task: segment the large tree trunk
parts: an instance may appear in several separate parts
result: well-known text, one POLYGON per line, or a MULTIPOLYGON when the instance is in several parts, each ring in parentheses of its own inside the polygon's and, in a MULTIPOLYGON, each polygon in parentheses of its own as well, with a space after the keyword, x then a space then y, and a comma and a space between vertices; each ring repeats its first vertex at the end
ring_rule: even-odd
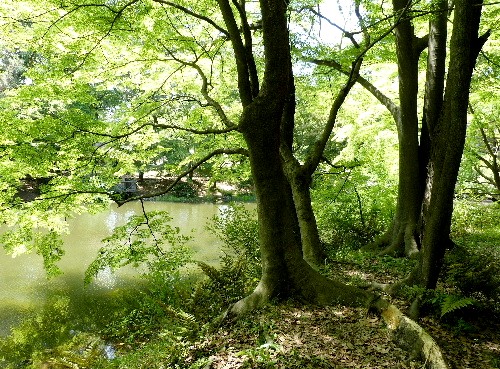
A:
POLYGON ((469 95, 469 91, 473 70, 478 53, 487 38, 478 38, 478 34, 481 10, 481 1, 471 0, 456 0, 455 5, 455 10, 450 48, 450 64, 448 72, 443 108, 436 125, 430 132, 431 144, 431 150, 423 208, 423 221, 422 252, 417 269, 412 282, 429 289, 435 288, 438 279, 446 249, 450 244, 449 237, 453 207, 454 191, 464 146, 467 126, 467 111, 469 95))
POLYGON ((371 293, 327 279, 314 270, 303 258, 302 253, 300 232, 291 189, 284 172, 280 153, 281 127, 283 115, 287 114, 286 103, 293 82, 291 72, 291 61, 286 14, 286 2, 279 0, 273 1, 261 0, 262 22, 266 64, 262 88, 257 97, 249 104, 244 107, 240 122, 240 129, 243 134, 248 147, 256 195, 259 226, 259 235, 262 263, 262 277, 254 292, 234 305, 231 310, 232 314, 242 314, 258 306, 275 297, 298 296, 310 302, 325 304, 338 303, 352 305, 366 305, 375 297, 371 293))

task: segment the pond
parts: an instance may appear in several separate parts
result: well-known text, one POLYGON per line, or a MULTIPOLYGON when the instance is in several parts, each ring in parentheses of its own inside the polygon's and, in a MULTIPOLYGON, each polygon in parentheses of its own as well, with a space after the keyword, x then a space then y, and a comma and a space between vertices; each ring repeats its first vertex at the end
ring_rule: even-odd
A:
MULTIPOLYGON (((0 249, 0 337, 4 337, 9 333, 10 329, 22 316, 24 312, 42 304, 56 292, 66 291, 73 296, 82 296, 90 292, 100 291, 105 292, 120 288, 131 288, 140 283, 137 271, 131 268, 125 268, 114 273, 106 272, 100 273, 96 281, 90 286, 84 287, 83 282, 85 270, 95 257, 101 245, 101 240, 109 235, 115 227, 124 224, 131 215, 142 213, 141 203, 129 203, 120 207, 112 206, 107 211, 94 215, 82 214, 69 221, 70 233, 64 237, 66 254, 59 264, 64 274, 47 281, 41 257, 36 255, 23 255, 12 258, 0 249)), ((160 210, 169 212, 173 219, 170 225, 180 227, 181 233, 193 236, 189 244, 195 252, 195 258, 210 263, 216 263, 220 254, 220 241, 205 229, 207 223, 214 215, 218 215, 227 205, 206 203, 198 204, 159 202, 144 202, 146 211, 160 210)))

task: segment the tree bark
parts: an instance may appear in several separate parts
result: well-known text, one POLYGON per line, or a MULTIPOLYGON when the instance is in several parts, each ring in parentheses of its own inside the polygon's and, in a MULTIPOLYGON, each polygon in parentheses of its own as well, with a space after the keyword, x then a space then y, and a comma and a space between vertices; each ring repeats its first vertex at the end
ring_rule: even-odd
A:
MULTIPOLYGON (((422 251, 417 265, 410 275, 402 284, 416 285, 429 289, 435 289, 440 274, 446 249, 452 244, 449 237, 453 207, 454 191, 464 147, 467 125, 467 109, 469 97, 469 91, 473 70, 479 51, 489 34, 478 37, 482 0, 456 0, 455 5, 455 10, 450 48, 450 59, 443 104, 435 126, 430 131, 430 155, 427 178, 422 210, 423 227, 422 232, 422 251)), ((415 314, 418 314, 418 302, 415 307, 415 314)), ((397 289, 401 284, 394 287, 397 289)))
MULTIPOLYGON (((418 39, 415 37, 412 22, 403 15, 402 19, 395 29, 396 39, 396 51, 398 64, 399 92, 400 106, 397 117, 397 123, 399 147, 399 180, 398 193, 395 216, 386 240, 389 244, 382 252, 382 254, 406 255, 411 256, 419 251, 417 227, 419 217, 422 191, 420 186, 422 182, 420 177, 418 131, 417 97, 418 93, 418 61, 421 50, 417 46, 418 39)), ((393 9, 395 13, 406 12, 407 0, 393 0, 393 9)))
POLYGON ((300 230, 303 257, 309 264, 315 268, 323 264, 326 257, 326 253, 322 244, 320 238, 315 215, 312 206, 310 189, 312 173, 306 173, 303 167, 296 158, 293 153, 293 138, 295 126, 295 111, 296 107, 295 96, 295 89, 293 75, 293 71, 290 65, 289 76, 289 88, 291 92, 286 100, 281 123, 281 131, 280 154, 282 159, 284 171, 291 188, 300 230))
POLYGON ((250 311, 272 298, 285 298, 291 296, 296 296, 313 303, 328 304, 367 305, 376 297, 371 293, 327 279, 314 270, 303 258, 300 230, 290 185, 285 175, 280 150, 282 135, 281 129, 284 115, 289 114, 287 100, 293 91, 293 76, 291 72, 291 58, 286 13, 287 3, 281 0, 260 0, 265 58, 265 70, 262 86, 257 97, 250 103, 245 105, 240 120, 240 128, 248 147, 250 161, 256 196, 259 227, 259 237, 262 261, 262 274, 259 284, 250 295, 236 303, 230 310, 230 314, 238 315, 250 311))
MULTIPOLYGON (((302 165, 293 154, 292 149, 293 138, 288 135, 293 132, 294 126, 291 108, 295 109, 295 104, 288 102, 282 123, 282 142, 280 148, 281 155, 284 163, 284 170, 291 187, 300 227, 303 255, 305 260, 315 267, 323 264, 326 257, 325 251, 320 239, 316 220, 312 205, 310 187, 313 175, 322 159, 325 148, 328 143, 340 109, 359 76, 359 71, 362 61, 359 57, 353 64, 346 83, 337 95, 332 104, 329 115, 322 132, 318 139, 314 143, 313 148, 302 165)), ((290 74, 293 78, 293 73, 291 69, 290 74)))

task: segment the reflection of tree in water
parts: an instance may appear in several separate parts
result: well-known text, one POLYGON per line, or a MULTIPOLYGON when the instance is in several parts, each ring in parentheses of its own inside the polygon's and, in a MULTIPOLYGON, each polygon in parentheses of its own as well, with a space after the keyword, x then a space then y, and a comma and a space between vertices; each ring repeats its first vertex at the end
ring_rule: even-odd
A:
POLYGON ((95 285, 96 285, 102 288, 111 289, 116 285, 117 281, 117 277, 109 266, 108 266, 98 272, 96 276, 94 281, 95 285))

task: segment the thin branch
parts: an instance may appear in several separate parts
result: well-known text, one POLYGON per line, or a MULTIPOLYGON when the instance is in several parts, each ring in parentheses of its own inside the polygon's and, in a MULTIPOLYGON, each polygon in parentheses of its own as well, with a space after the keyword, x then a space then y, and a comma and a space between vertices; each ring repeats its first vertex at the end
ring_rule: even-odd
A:
POLYGON ((174 3, 170 1, 162 0, 152 0, 155 2, 160 4, 169 6, 177 9, 189 15, 204 21, 210 24, 211 25, 220 32, 224 34, 226 37, 230 37, 230 36, 229 32, 220 26, 216 24, 213 20, 208 17, 205 16, 194 12, 183 6, 174 3))
MULTIPOLYGON (((65 18, 82 8, 93 7, 103 7, 114 13, 116 13, 116 11, 110 7, 111 6, 104 4, 100 4, 93 3, 89 4, 80 4, 69 10, 65 13, 60 16, 53 22, 50 25, 44 33, 41 38, 44 38, 50 31, 50 30, 63 20, 65 18)), ((67 7, 63 6, 62 7, 50 10, 52 11, 56 11, 59 9, 63 9, 67 7)), ((42 15, 46 14, 46 12, 45 11, 42 15)), ((35 16, 39 18, 40 15, 35 16)))
POLYGON ((493 164, 484 157, 475 151, 471 151, 474 156, 485 164, 489 169, 493 171, 494 169, 494 168, 493 164))
POLYGON ((474 169, 479 175, 481 177, 487 181, 492 185, 496 187, 496 184, 493 178, 485 174, 480 168, 480 167, 475 166, 474 169))
POLYGON ((117 140, 130 137, 132 135, 140 131, 146 127, 155 125, 152 123, 145 123, 126 133, 118 135, 116 135, 105 133, 93 131, 87 129, 81 128, 77 128, 74 132, 74 134, 81 133, 91 134, 91 135, 110 138, 114 140, 117 140))
POLYGON ((140 224, 135 227, 134 231, 137 230, 140 225, 146 225, 150 233, 154 240, 156 250, 162 255, 166 255, 160 246, 155 234, 152 228, 151 229, 150 221, 148 215, 148 214, 145 210, 144 201, 145 200, 141 198, 140 200, 142 212, 145 220, 146 221, 140 224))
POLYGON ((483 127, 479 127, 480 131, 483 142, 486 147, 488 152, 493 159, 497 158, 496 157, 495 153, 489 142, 488 138, 485 131, 483 127))
POLYGON ((239 130, 237 129, 239 128, 235 126, 227 127, 223 129, 210 129, 200 130, 177 126, 175 125, 170 125, 159 123, 157 122, 157 118, 158 117, 154 116, 153 117, 154 122, 153 127, 157 128, 166 129, 172 129, 189 132, 195 134, 223 134, 235 131, 239 130))
POLYGON ((93 135, 103 137, 107 137, 116 140, 127 138, 136 133, 149 126, 154 128, 169 129, 173 129, 202 135, 207 134, 223 134, 238 130, 237 127, 229 127, 222 129, 211 129, 199 130, 181 126, 158 123, 158 118, 155 114, 153 117, 153 123, 149 122, 145 123, 130 131, 119 135, 108 134, 108 133, 97 132, 81 128, 79 128, 73 133, 85 133, 93 135))
POLYGON ((82 4, 77 6, 61 16, 55 21, 51 25, 44 34, 44 36, 49 32, 52 27, 57 25, 63 19, 69 15, 82 8, 87 7, 104 7, 110 11, 115 14, 108 29, 97 41, 90 50, 86 52, 81 61, 76 67, 71 70, 71 72, 75 72, 76 70, 80 69, 92 53, 93 53, 106 37, 108 37, 111 33, 119 19, 127 8, 139 2, 141 0, 132 0, 127 3, 123 5, 120 9, 116 10, 109 6, 105 4, 82 4))
POLYGON ((348 31, 338 25, 330 20, 329 18, 323 15, 318 11, 315 9, 309 6, 308 10, 310 11, 321 19, 323 19, 329 23, 332 26, 336 28, 342 32, 344 36, 346 36, 352 43, 356 48, 360 48, 360 46, 354 37, 355 34, 348 31))
POLYGON ((207 77, 201 68, 196 62, 190 62, 182 60, 175 56, 172 51, 165 47, 165 51, 169 54, 172 59, 181 64, 193 68, 198 74, 202 80, 202 85, 200 91, 203 96, 207 101, 209 106, 213 107, 217 113, 217 114, 223 123, 227 127, 233 128, 237 125, 231 121, 225 113, 220 103, 211 97, 208 90, 209 85, 207 77))
POLYGON ((366 45, 370 45, 370 40, 371 38, 366 25, 362 16, 360 12, 360 1, 358 0, 354 0, 355 6, 355 14, 358 20, 358 23, 364 36, 364 41, 366 45))
MULTIPOLYGON (((358 77, 358 81, 374 95, 392 114, 396 122, 398 121, 399 108, 388 98, 383 93, 377 89, 366 80, 361 77, 358 77)), ((399 15, 395 23, 388 29, 362 50, 353 63, 354 66, 362 59, 367 52, 388 35, 400 24, 403 16, 410 5, 410 1, 399 15)), ((307 61, 320 65, 328 65, 340 71, 345 74, 350 73, 353 71, 347 72, 342 68, 340 64, 332 60, 326 60, 310 59, 307 61)))

